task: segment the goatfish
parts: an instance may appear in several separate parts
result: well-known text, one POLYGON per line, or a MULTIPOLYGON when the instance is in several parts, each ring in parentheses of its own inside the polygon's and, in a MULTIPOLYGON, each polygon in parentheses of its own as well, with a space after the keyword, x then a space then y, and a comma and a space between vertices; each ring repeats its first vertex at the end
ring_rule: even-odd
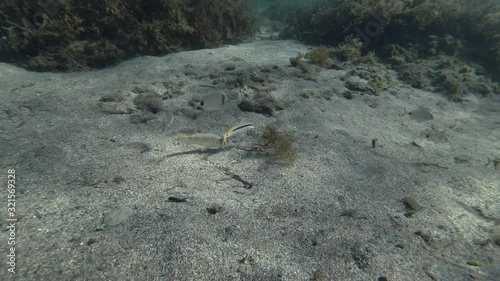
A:
POLYGON ((222 144, 224 148, 227 144, 230 138, 232 138, 240 136, 244 134, 249 134, 252 130, 253 132, 254 127, 252 124, 248 123, 243 123, 230 128, 223 134, 222 139, 222 144))
POLYGON ((194 144, 212 148, 219 148, 223 147, 223 138, 219 135, 211 133, 198 133, 190 135, 182 134, 177 134, 177 139, 180 141, 190 144, 194 144))

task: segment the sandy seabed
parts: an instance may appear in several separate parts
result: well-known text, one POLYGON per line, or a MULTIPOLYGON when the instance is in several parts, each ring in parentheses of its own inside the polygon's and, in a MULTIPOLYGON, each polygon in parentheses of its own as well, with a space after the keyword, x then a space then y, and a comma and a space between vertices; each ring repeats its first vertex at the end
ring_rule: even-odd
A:
POLYGON ((104 70, 66 74, 29 72, 7 64, 0 64, 0 160, 2 185, 7 187, 8 169, 15 169, 15 275, 10 273, 7 256, 10 252, 7 189, 2 189, 0 214, 4 230, 0 235, 1 270, 0 280, 406 280, 500 280, 500 166, 495 166, 500 156, 500 96, 481 98, 471 94, 461 103, 452 103, 443 95, 414 89, 400 82, 394 72, 381 65, 369 67, 393 77, 395 81, 378 96, 346 88, 346 82, 362 84, 368 82, 348 70, 323 69, 311 79, 302 79, 289 60, 309 47, 293 41, 261 41, 255 43, 173 54, 162 57, 140 57, 104 70), (298 157, 293 166, 284 166, 266 153, 245 151, 235 146, 252 144, 258 136, 242 137, 224 150, 203 150, 176 140, 176 133, 221 133, 239 122, 251 122, 258 132, 269 123, 278 122, 287 130, 295 133, 298 157), (212 93, 225 93, 229 101, 221 111, 197 110, 193 98, 212 93), (244 112, 239 105, 243 99, 252 99, 269 94, 261 106, 271 111, 244 112), (161 104, 154 110, 137 102, 137 95, 159 94, 161 104), (168 125, 165 107, 174 112, 174 121, 168 125))

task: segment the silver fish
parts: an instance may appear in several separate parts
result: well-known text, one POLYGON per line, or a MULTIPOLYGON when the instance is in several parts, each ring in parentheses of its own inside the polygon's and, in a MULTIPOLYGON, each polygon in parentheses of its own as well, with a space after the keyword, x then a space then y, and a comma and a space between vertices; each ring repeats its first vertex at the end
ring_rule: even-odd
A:
POLYGON ((227 99, 225 95, 221 93, 213 93, 215 94, 210 94, 204 97, 200 103, 201 108, 208 111, 216 110, 220 110, 223 109, 223 108, 226 103, 227 99))
POLYGON ((223 145, 223 140, 221 136, 216 134, 210 133, 197 133, 195 134, 190 135, 182 134, 178 134, 177 137, 178 140, 187 143, 191 144, 195 144, 207 147, 216 148, 221 148, 223 145))

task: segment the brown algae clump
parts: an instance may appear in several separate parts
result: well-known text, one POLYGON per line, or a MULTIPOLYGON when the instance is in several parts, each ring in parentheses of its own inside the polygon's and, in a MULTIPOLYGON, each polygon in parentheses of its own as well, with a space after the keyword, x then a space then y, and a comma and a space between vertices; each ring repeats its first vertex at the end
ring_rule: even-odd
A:
POLYGON ((284 132, 275 124, 270 124, 265 127, 261 136, 262 140, 268 145, 272 148, 272 155, 286 166, 290 166, 293 165, 297 158, 297 151, 294 145, 296 138, 295 134, 288 132, 284 132))

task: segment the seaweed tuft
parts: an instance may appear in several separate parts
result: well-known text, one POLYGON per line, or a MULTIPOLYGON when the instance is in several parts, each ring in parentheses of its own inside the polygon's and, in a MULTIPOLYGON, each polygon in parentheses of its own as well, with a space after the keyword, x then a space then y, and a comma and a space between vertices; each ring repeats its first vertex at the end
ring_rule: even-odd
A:
POLYGON ((275 124, 268 124, 264 129, 261 137, 264 142, 272 148, 272 155, 286 166, 292 166, 295 162, 297 158, 297 151, 294 145, 296 138, 295 134, 281 130, 279 126, 275 124))

